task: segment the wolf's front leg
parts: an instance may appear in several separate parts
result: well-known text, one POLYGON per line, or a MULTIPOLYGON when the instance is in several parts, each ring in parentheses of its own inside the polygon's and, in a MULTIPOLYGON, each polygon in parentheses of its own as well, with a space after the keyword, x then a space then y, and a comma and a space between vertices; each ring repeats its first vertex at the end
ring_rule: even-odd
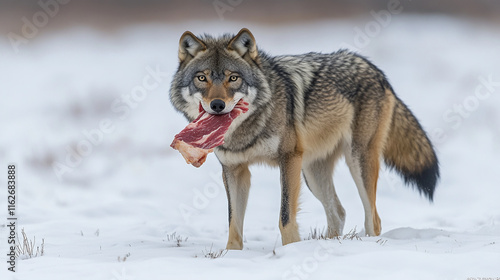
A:
POLYGON ((243 247, 243 225, 245 212, 247 204, 250 185, 250 172, 247 165, 229 166, 223 165, 223 179, 227 194, 228 201, 229 221, 229 236, 226 249, 232 249, 241 250, 243 247))
POLYGON ((296 221, 296 216, 298 209, 298 200, 300 192, 301 182, 301 177, 302 155, 298 153, 292 153, 281 157, 279 161, 280 168, 281 190, 282 188, 281 201, 280 220, 279 225, 282 237, 282 244, 285 245, 290 243, 299 241, 300 239, 297 222, 296 221))

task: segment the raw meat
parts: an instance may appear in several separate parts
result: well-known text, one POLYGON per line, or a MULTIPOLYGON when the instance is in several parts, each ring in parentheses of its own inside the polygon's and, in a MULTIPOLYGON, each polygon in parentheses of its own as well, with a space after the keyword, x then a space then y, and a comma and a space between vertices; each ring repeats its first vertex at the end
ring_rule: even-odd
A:
POLYGON ((191 164, 196 167, 200 167, 205 161, 208 154, 214 150, 212 149, 223 144, 224 144, 224 136, 233 120, 241 114, 248 111, 248 103, 240 100, 233 109, 232 111, 226 114, 216 115, 210 114, 203 110, 203 109, 200 103, 200 115, 192 122, 185 127, 180 133, 176 135, 171 145, 171 147, 177 150, 181 153, 188 164, 191 164))
POLYGON ((196 167, 200 167, 205 161, 207 157, 208 153, 212 152, 214 150, 212 149, 203 149, 192 146, 181 140, 175 139, 171 145, 171 147, 179 151, 182 155, 186 161, 186 163, 191 164, 196 167))

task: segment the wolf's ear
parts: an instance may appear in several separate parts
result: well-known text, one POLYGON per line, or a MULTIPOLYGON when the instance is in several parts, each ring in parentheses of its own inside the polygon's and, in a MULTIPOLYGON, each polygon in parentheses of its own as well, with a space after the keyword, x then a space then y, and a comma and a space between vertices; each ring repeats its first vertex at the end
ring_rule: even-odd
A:
POLYGON ((251 59, 255 61, 258 57, 258 53, 256 44, 255 39, 251 32, 248 29, 244 28, 239 31, 239 32, 229 43, 227 49, 236 51, 240 56, 244 57, 248 54, 251 59))
POLYGON ((179 44, 179 49, 178 53, 179 59, 181 63, 185 61, 193 58, 201 51, 206 50, 206 46, 204 42, 195 36, 195 35, 188 31, 187 31, 185 32, 184 32, 180 39, 179 44))

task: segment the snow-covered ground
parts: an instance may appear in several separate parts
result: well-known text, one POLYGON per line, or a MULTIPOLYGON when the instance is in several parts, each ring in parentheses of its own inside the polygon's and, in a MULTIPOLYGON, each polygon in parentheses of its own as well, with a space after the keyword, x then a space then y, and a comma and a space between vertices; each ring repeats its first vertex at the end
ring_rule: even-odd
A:
MULTIPOLYGON (((130 27, 112 34, 81 28, 56 32, 44 31, 14 53, 7 38, 0 38, 1 84, 0 136, 1 187, 0 212, 7 213, 7 163, 16 163, 18 171, 18 232, 23 227, 29 238, 45 239, 44 256, 18 261, 15 275, 7 271, 7 263, 1 266, 0 279, 392 279, 467 279, 471 277, 500 278, 500 187, 498 181, 500 146, 500 27, 479 22, 442 17, 394 16, 385 27, 372 18, 281 26, 219 22, 186 22, 173 25, 145 25, 130 27), (334 240, 309 240, 285 246, 281 245, 278 226, 280 196, 278 170, 265 167, 253 167, 252 187, 245 223, 245 242, 243 251, 229 251, 223 257, 211 259, 204 256, 224 249, 227 239, 227 203, 220 175, 221 169, 213 154, 199 170, 184 164, 182 157, 169 147, 172 137, 187 124, 182 116, 174 111, 168 100, 169 85, 177 65, 177 42, 183 31, 218 34, 237 31, 244 26, 252 30, 260 47, 273 54, 298 53, 313 51, 330 52, 345 46, 354 47, 385 71, 397 93, 413 110, 434 141, 441 163, 442 176, 433 205, 405 186, 395 174, 383 170, 379 181, 378 206, 383 228, 382 236, 334 240), (85 155, 76 157, 78 150, 85 155)), ((346 232, 363 230, 363 210, 358 194, 345 164, 342 160, 336 169, 335 180, 338 194, 347 212, 346 232)), ((299 221, 301 235, 306 240, 312 229, 323 229, 327 223, 321 204, 304 187, 299 221)), ((6 258, 8 228, 1 226, 0 254, 6 258)), ((6 214, 0 224, 7 224, 6 214)))

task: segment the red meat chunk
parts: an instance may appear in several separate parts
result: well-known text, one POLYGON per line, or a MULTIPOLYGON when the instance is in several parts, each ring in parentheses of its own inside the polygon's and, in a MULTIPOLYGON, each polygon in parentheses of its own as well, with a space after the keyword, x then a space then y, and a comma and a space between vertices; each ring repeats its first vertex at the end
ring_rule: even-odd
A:
POLYGON ((176 135, 171 145, 171 147, 179 151, 183 156, 188 164, 191 164, 196 167, 200 167, 205 161, 208 154, 214 150, 212 149, 223 144, 224 144, 224 136, 230 125, 239 115, 248 111, 248 103, 240 100, 230 113, 218 115, 213 115, 208 113, 200 106, 200 115, 193 121, 186 126, 180 133, 176 135))

